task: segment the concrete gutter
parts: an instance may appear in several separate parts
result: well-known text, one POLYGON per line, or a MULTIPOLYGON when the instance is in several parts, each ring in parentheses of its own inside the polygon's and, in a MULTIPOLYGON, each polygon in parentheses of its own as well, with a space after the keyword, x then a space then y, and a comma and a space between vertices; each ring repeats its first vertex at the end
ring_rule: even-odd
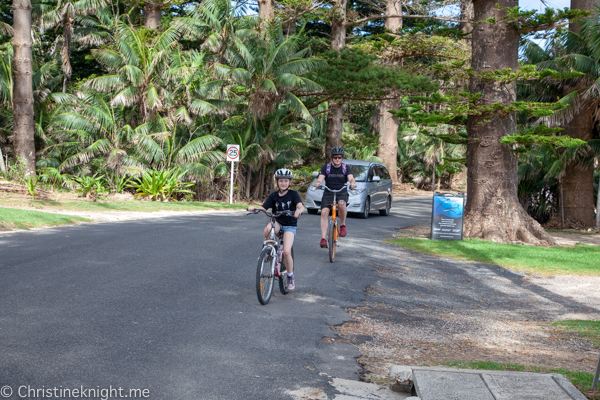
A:
POLYGON ((395 366, 390 369, 389 385, 391 390, 407 394, 416 395, 421 400, 457 399, 464 400, 520 400, 524 399, 533 400, 587 400, 583 394, 562 375, 553 373, 547 374, 525 372, 503 371, 473 370, 430 367, 395 366))

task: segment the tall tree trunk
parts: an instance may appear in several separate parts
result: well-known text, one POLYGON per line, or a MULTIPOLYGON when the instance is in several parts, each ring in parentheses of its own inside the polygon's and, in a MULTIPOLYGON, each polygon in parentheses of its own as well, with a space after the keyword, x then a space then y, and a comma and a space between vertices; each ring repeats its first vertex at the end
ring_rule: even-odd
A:
POLYGON ((461 13, 461 20, 465 22, 460 22, 460 29, 462 34, 468 34, 472 32, 473 28, 473 22, 474 15, 473 0, 462 0, 460 5, 461 13))
POLYGON ((252 176, 252 170, 250 164, 247 164, 247 171, 246 186, 245 190, 246 194, 246 199, 249 199, 250 197, 251 180, 252 176))
POLYGON ((67 83, 70 79, 72 75, 72 67, 70 61, 72 36, 73 30, 73 24, 75 15, 75 11, 74 7, 71 3, 67 3, 63 10, 62 16, 63 38, 63 45, 61 51, 61 69, 63 73, 63 93, 66 93, 67 83))
MULTIPOLYGON (((343 126, 343 102, 340 100, 336 100, 329 103, 329 110, 327 118, 326 133, 326 158, 328 158, 330 153, 331 148, 341 146, 341 142, 343 126)), ((345 47, 346 35, 346 12, 347 0, 335 0, 333 11, 332 28, 331 49, 339 52, 345 47)))
MULTIPOLYGON (((399 125, 398 118, 387 111, 390 110, 396 110, 399 106, 399 98, 382 100, 379 106, 379 121, 378 125, 379 137, 378 155, 387 167, 393 183, 398 182, 397 164, 398 142, 398 131, 399 125)), ((402 15, 402 3, 397 0, 387 0, 386 5, 386 15, 402 15)), ((396 33, 402 28, 402 18, 398 17, 385 18, 385 28, 391 32, 396 33)))
POLYGON ((565 219, 565 212, 564 201, 563 184, 562 179, 559 183, 559 195, 560 215, 560 228, 563 229, 565 228, 565 223, 564 225, 565 219))
MULTIPOLYGON (((527 214, 518 201, 517 188, 517 156, 508 146, 500 143, 500 139, 505 135, 516 132, 516 118, 513 114, 506 117, 470 116, 467 124, 468 138, 467 153, 468 181, 468 193, 465 211, 464 232, 466 237, 479 238, 500 242, 512 242, 519 241, 537 244, 554 244, 554 240, 546 233, 540 225, 527 214)), ((480 104, 490 106, 494 103, 508 105, 516 100, 516 83, 501 85, 494 81, 481 78, 477 74, 508 68, 517 69, 519 34, 502 18, 506 15, 502 8, 518 6, 518 0, 474 0, 475 23, 473 32, 472 67, 475 74, 470 80, 470 89, 472 93, 481 93, 480 104), (486 22, 487 18, 495 19, 495 23, 486 22)))
POLYGON ((259 18, 262 24, 263 21, 267 22, 270 22, 274 17, 274 9, 275 5, 274 0, 258 0, 259 12, 259 18))
MULTIPOLYGON (((576 161, 574 161, 566 166, 563 182, 564 219, 568 222, 572 222, 585 227, 593 227, 595 224, 594 207, 594 170, 593 161, 586 164, 576 161)), ((593 139, 593 110, 589 108, 576 113, 571 121, 562 125, 564 129, 563 134, 586 141, 593 139)))
POLYGON ((433 167, 432 176, 432 192, 435 192, 436 182, 435 183, 436 175, 436 159, 434 155, 432 166, 433 167))
MULTIPOLYGON (((573 9, 589 11, 595 11, 596 7, 600 2, 597 0, 571 0, 570 4, 570 8, 573 9)), ((575 21, 571 20, 569 23, 569 30, 575 33, 579 33, 581 29, 580 25, 575 21)))
POLYGON ((30 0, 13 0, 14 35, 13 44, 14 53, 13 62, 14 89, 13 100, 13 118, 14 154, 16 161, 24 163, 26 175, 35 176, 34 111, 34 105, 32 75, 33 75, 32 66, 31 7, 30 0))
POLYGON ((263 199, 265 183, 264 181, 265 177, 266 168, 266 164, 263 164, 260 175, 259 184, 259 193, 258 197, 259 199, 263 199))
POLYGON ((599 176, 598 185, 598 189, 596 195, 597 195, 596 206, 596 229, 599 233, 600 231, 600 178, 599 176))
POLYGON ((0 147, 0 171, 2 172, 6 172, 6 168, 2 152, 0 147))
POLYGON ((162 9, 163 5, 160 1, 146 1, 144 8, 145 21, 144 25, 146 29, 152 29, 157 30, 160 28, 161 24, 162 9))
MULTIPOLYGON (((593 175, 594 169, 592 164, 586 165, 581 165, 577 160, 566 166, 563 189, 564 213, 564 220, 570 222, 574 222, 585 227, 595 226, 594 209, 593 175)), ((583 109, 577 111, 571 121, 561 124, 564 129, 563 134, 586 141, 593 139, 593 132, 594 126, 592 109, 583 109)), ((591 11, 595 10, 596 6, 599 2, 596 0, 571 0, 571 8, 575 9, 591 11)), ((570 21, 569 30, 575 33, 579 33, 581 29, 580 25, 575 21, 570 21)), ((579 89, 575 87, 571 87, 564 91, 563 95, 567 95, 573 90, 579 89)))

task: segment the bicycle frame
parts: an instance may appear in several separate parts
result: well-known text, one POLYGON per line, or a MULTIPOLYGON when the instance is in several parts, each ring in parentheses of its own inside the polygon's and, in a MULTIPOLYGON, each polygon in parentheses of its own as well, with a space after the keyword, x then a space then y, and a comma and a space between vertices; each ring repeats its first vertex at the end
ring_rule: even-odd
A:
POLYGON ((331 236, 328 235, 329 239, 329 254, 330 262, 333 262, 335 255, 335 248, 337 241, 340 236, 340 233, 337 221, 337 211, 338 209, 337 194, 349 187, 349 181, 343 187, 338 190, 333 190, 324 185, 321 185, 330 192, 333 193, 333 201, 331 205, 331 215, 330 228, 331 236))
POLYGON ((282 254, 278 251, 283 248, 283 233, 281 230, 278 236, 276 233, 275 226, 276 222, 277 224, 276 218, 280 216, 285 214, 290 215, 294 215, 288 211, 284 211, 276 213, 272 213, 267 211, 260 210, 259 212, 262 212, 269 217, 271 225, 270 233, 268 239, 263 240, 263 249, 267 247, 271 247, 271 256, 277 261, 273 267, 275 271, 271 271, 271 274, 273 274, 277 277, 281 276, 278 267, 281 263, 282 254))
POLYGON ((337 194, 350 186, 348 181, 343 187, 338 190, 333 190, 324 185, 322 185, 324 189, 328 190, 329 192, 333 193, 333 200, 331 206, 331 218, 333 221, 335 228, 336 226, 335 236, 334 236, 336 241, 339 235, 339 230, 337 227, 337 208, 338 210, 337 194))
POLYGON ((275 224, 277 223, 275 215, 271 214, 270 217, 271 228, 270 231, 269 238, 263 241, 263 250, 266 246, 271 248, 271 255, 276 261, 272 269, 275 270, 270 272, 277 277, 281 275, 278 267, 281 263, 281 259, 282 255, 279 251, 279 249, 283 249, 283 235, 281 230, 279 235, 276 234, 275 224))
POLYGON ((256 289, 259 302, 264 306, 268 303, 273 293, 274 279, 278 277, 280 290, 283 295, 288 293, 286 284, 287 280, 286 274, 282 274, 280 271, 285 265, 282 259, 283 244, 283 231, 281 230, 278 236, 276 233, 276 218, 282 215, 292 216, 294 214, 289 210, 277 213, 272 213, 265 210, 256 210, 252 213, 257 213, 262 212, 269 217, 271 224, 270 231, 267 238, 263 242, 263 246, 260 257, 259 255, 256 273, 256 289))

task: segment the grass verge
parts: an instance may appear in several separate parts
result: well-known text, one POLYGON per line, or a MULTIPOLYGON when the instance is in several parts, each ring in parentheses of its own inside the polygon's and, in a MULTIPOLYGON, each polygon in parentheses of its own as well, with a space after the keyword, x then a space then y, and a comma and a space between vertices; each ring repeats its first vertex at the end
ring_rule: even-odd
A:
POLYGON ((461 241, 426 240, 422 239, 404 238, 406 239, 389 239, 388 242, 410 250, 422 253, 444 256, 460 260, 479 262, 545 275, 577 274, 586 275, 600 275, 600 265, 598 261, 600 254, 600 246, 578 244, 574 247, 539 247, 497 243, 476 239, 466 239, 461 241))
POLYGON ((594 376, 592 373, 577 371, 573 371, 562 369, 556 369, 540 367, 515 364, 505 364, 490 362, 447 362, 445 363, 441 363, 441 365, 466 369, 472 369, 506 371, 532 372, 539 373, 558 373, 563 375, 575 386, 582 392, 590 391, 594 376))
POLYGON ((553 321, 550 325, 564 332, 572 333, 576 333, 581 337, 592 342, 595 346, 600 347, 600 321, 586 320, 568 320, 564 321, 553 321))
POLYGON ((21 229, 28 229, 38 227, 63 225, 66 224, 73 224, 79 222, 90 222, 90 220, 82 217, 40 212, 40 211, 23 210, 0 207, 0 229, 12 229, 16 228, 21 229))
POLYGON ((135 211, 144 212, 167 211, 195 211, 225 209, 243 209, 247 208, 247 204, 234 204, 211 202, 170 202, 130 201, 99 201, 95 202, 82 200, 82 201, 69 200, 65 201, 21 200, 8 200, 0 199, 0 206, 11 207, 22 207, 26 206, 40 210, 48 209, 57 210, 98 211, 135 211))
POLYGON ((589 235, 597 235, 597 233, 593 232, 588 232, 569 230, 558 230, 548 229, 547 232, 562 233, 572 234, 589 235))

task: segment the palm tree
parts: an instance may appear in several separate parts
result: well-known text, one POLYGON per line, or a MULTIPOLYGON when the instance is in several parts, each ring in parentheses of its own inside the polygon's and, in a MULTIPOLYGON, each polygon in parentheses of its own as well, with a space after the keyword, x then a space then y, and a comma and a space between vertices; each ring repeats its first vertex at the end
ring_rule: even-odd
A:
POLYGON ((71 105, 66 106, 53 117, 49 136, 51 140, 43 151, 44 155, 60 154, 62 158, 58 167, 60 171, 71 170, 75 167, 84 167, 89 170, 99 157, 103 160, 99 168, 119 177, 125 174, 136 175, 147 169, 163 170, 179 167, 188 178, 199 178, 211 176, 211 166, 224 158, 224 153, 214 149, 221 142, 214 135, 202 135, 200 128, 190 132, 187 126, 162 118, 142 124, 134 128, 121 122, 127 119, 125 106, 112 106, 99 94, 88 94, 82 99, 74 99, 71 105))
MULTIPOLYGON (((224 121, 218 129, 216 135, 226 144, 236 144, 240 146, 240 166, 245 168, 246 177, 243 185, 245 189, 245 197, 249 200, 252 183, 252 171, 258 169, 262 150, 260 146, 257 142, 257 132, 249 121, 243 116, 234 116, 224 121)), ((238 187, 243 186, 239 184, 242 180, 241 173, 238 173, 238 187)))
POLYGON ((59 167, 60 171, 70 170, 77 166, 88 166, 98 156, 102 156, 104 160, 102 167, 121 175, 125 173, 136 174, 154 162, 159 163, 162 151, 160 147, 148 134, 149 124, 143 124, 134 129, 129 125, 122 125, 122 121, 126 118, 126 108, 122 106, 111 106, 100 94, 86 94, 82 99, 74 98, 68 108, 65 104, 63 109, 54 116, 50 135, 53 142, 41 152, 47 154, 58 150, 62 155, 59 167))
POLYGON ((237 64, 241 58, 250 58, 244 40, 257 34, 254 28, 256 24, 255 18, 245 16, 246 10, 244 5, 226 0, 207 0, 195 9, 189 17, 179 18, 174 24, 188 39, 200 41, 202 50, 209 52, 213 63, 230 64, 237 64))
POLYGON ((34 104, 32 79, 33 71, 32 63, 33 59, 32 50, 32 43, 31 2, 27 0, 13 0, 13 25, 14 33, 13 42, 14 56, 13 61, 19 68, 13 68, 13 130, 14 156, 24 165, 27 175, 32 176, 36 174, 35 161, 34 124, 34 104))
POLYGON ((141 116, 141 123, 147 123, 158 113, 162 111, 170 95, 170 90, 165 84, 164 73, 168 69, 170 56, 178 45, 177 38, 179 34, 175 28, 169 29, 153 40, 149 31, 136 29, 121 21, 117 21, 118 35, 115 39, 114 48, 105 48, 92 51, 94 58, 112 73, 92 79, 83 84, 83 90, 94 90, 106 93, 115 93, 110 103, 113 106, 120 106, 133 107, 141 116))
POLYGON ((301 100, 293 92, 320 90, 320 86, 313 81, 305 77, 308 72, 322 64, 322 60, 310 56, 308 48, 300 49, 301 32, 285 39, 280 24, 270 28, 268 35, 255 36, 247 42, 248 56, 239 60, 239 63, 231 65, 218 64, 214 67, 216 74, 229 80, 231 83, 244 86, 247 90, 248 110, 255 119, 260 120, 278 109, 280 104, 285 104, 294 115, 306 120, 311 120, 312 116, 301 100))
MULTIPOLYGON (((547 68, 561 71, 567 79, 561 80, 547 79, 522 83, 521 93, 534 101, 543 101, 554 102, 557 97, 562 97, 559 102, 566 106, 563 110, 556 112, 553 116, 544 118, 540 121, 552 126, 560 126, 564 128, 564 134, 586 141, 594 139, 594 127, 600 120, 600 116, 597 111, 600 107, 600 51, 596 44, 600 34, 600 24, 590 19, 584 22, 579 33, 570 31, 558 40, 550 42, 545 49, 532 42, 527 43, 523 52, 525 60, 541 69, 547 68), (563 97, 564 92, 569 94, 563 97)), ((564 214, 563 218, 582 226, 595 226, 594 216, 593 161, 596 154, 589 146, 583 146, 574 150, 576 154, 566 166, 560 188, 563 192, 564 214)))
POLYGON ((38 1, 35 8, 37 16, 40 21, 40 27, 42 32, 59 26, 62 28, 61 53, 61 69, 63 73, 63 86, 62 91, 66 93, 66 85, 72 74, 72 69, 70 60, 72 41, 74 34, 75 25, 82 17, 89 16, 97 11, 107 7, 107 0, 80 0, 76 1, 66 0, 58 0, 55 7, 51 7, 46 3, 38 1))

